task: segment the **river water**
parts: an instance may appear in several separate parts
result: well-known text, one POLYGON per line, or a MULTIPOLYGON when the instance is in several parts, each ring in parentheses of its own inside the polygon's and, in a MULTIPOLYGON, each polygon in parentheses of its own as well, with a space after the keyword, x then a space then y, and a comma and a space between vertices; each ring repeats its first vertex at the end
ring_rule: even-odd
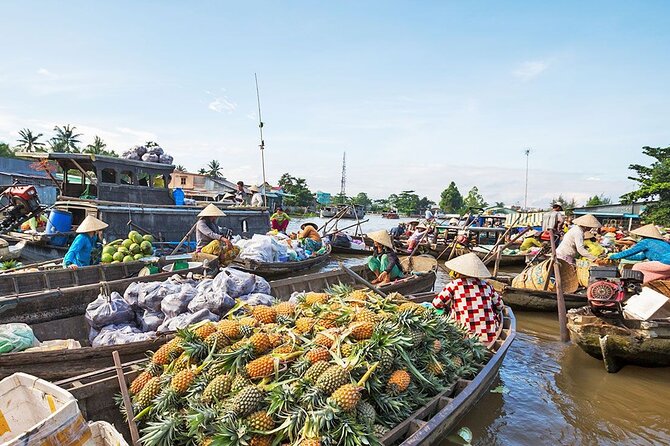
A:
MULTIPOLYGON (((601 362, 590 357, 574 344, 560 342, 557 318, 554 314, 516 312, 518 334, 506 357, 497 380, 492 387, 503 386, 503 393, 487 393, 459 425, 468 428, 473 432, 473 445, 481 446, 496 445, 632 445, 670 445, 670 368, 655 369, 627 366, 616 374, 607 374, 601 362)), ((362 225, 365 232, 393 227, 398 221, 369 216, 370 221, 362 225)), ((362 258, 336 259, 327 268, 336 267, 338 260, 344 260, 346 264, 362 263, 362 258)), ((302 220, 291 221, 290 230, 297 230, 302 220)), ((440 274, 437 287, 441 286, 447 278, 440 274)), ((314 218, 309 220, 321 225, 327 220, 314 218)), ((455 444, 445 439, 443 446, 450 446, 455 444)), ((351 222, 342 220, 339 226, 344 227, 351 222)))

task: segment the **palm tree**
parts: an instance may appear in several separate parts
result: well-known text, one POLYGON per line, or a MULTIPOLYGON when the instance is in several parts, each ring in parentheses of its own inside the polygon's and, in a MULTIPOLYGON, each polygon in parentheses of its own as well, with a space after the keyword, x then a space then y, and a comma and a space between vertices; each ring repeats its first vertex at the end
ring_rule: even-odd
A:
POLYGON ((198 170, 198 174, 203 175, 207 174, 207 170, 205 168, 201 168, 198 170))
POLYGON ((76 127, 72 126, 72 128, 69 124, 62 127, 56 126, 54 128, 56 135, 52 138, 54 151, 65 152, 79 153, 78 144, 80 144, 80 140, 78 138, 82 136, 81 134, 76 134, 75 131, 76 127))
POLYGON ((187 172, 186 168, 182 165, 178 165, 175 167, 175 171, 180 172, 187 172))
POLYGON ((45 144, 37 140, 44 134, 40 133, 34 135, 30 129, 25 128, 19 131, 20 138, 16 141, 19 143, 16 147, 21 148, 28 152, 37 152, 44 151, 45 144))
POLYGON ((96 135, 92 144, 88 144, 82 152, 85 153, 95 154, 100 155, 104 155, 108 153, 105 149, 106 144, 100 137, 96 135))
POLYGON ((211 177, 218 178, 222 176, 221 173, 221 168, 220 164, 217 160, 213 160, 208 163, 207 167, 206 174, 211 177))

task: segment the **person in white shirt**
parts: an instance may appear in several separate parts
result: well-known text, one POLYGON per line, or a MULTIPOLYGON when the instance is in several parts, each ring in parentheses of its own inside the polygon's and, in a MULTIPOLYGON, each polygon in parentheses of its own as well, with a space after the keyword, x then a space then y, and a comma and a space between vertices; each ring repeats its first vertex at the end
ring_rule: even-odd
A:
POLYGON ((264 206, 263 199, 263 198, 258 187, 254 185, 248 189, 252 192, 253 196, 252 194, 250 205, 253 207, 260 207, 264 206))
POLYGON ((430 222, 435 218, 434 215, 430 209, 426 209, 425 214, 425 219, 429 222, 430 222))
POLYGON ((575 257, 579 255, 590 260, 596 261, 597 257, 593 256, 584 245, 584 233, 590 229, 595 229, 600 227, 601 225, 593 215, 589 214, 577 218, 573 221, 573 225, 568 231, 563 238, 556 250, 557 257, 573 265, 575 264, 575 257))
POLYGON ((557 241, 558 242, 562 233, 562 229, 565 222, 565 217, 562 212, 563 210, 562 206, 558 203, 554 203, 552 206, 552 210, 548 212, 543 214, 542 219, 542 232, 553 230, 557 241))

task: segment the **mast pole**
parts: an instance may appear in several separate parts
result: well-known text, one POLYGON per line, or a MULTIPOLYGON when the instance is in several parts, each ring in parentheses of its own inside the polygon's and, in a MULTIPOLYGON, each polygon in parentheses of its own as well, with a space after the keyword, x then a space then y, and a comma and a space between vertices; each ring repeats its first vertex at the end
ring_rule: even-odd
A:
POLYGON ((258 84, 257 75, 258 74, 254 73, 256 89, 257 96, 258 114, 259 123, 260 141, 260 145, 259 145, 261 153, 263 183, 262 192, 263 190, 263 202, 265 207, 267 207, 267 197, 266 184, 267 186, 265 166, 264 152, 263 125, 261 114, 261 109, 259 89, 258 84))

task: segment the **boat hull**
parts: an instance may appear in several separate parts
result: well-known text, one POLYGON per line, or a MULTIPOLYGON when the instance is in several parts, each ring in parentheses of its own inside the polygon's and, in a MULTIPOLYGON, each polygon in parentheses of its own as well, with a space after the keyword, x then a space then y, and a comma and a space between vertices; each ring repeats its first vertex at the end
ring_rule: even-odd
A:
POLYGON ((301 261, 277 262, 259 262, 248 259, 235 259, 231 266, 238 269, 258 275, 267 279, 271 279, 283 277, 294 274, 300 271, 305 271, 318 268, 327 263, 330 258, 331 250, 330 245, 326 245, 327 249, 324 254, 301 261))
MULTIPOLYGON (((542 312, 557 312, 558 308, 555 292, 505 287, 502 292, 502 297, 505 304, 516 310, 542 312)), ((588 304, 586 296, 575 294, 564 294, 566 310, 582 307, 588 304)))
POLYGON ((567 326, 570 332, 571 340, 577 344, 581 349, 594 358, 602 360, 608 372, 615 373, 627 364, 650 367, 670 366, 670 323, 653 321, 649 322, 621 320, 617 321, 604 319, 594 316, 588 308, 569 312, 567 326))

